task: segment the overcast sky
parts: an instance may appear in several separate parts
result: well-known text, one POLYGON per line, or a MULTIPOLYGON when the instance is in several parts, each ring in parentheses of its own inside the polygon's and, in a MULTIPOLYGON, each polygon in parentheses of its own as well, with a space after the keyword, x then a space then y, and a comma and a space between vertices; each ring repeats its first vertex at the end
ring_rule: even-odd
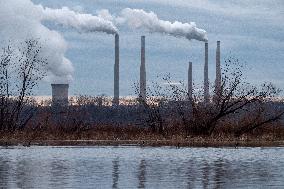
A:
MULTIPOLYGON (((205 0, 81 0, 32 0, 36 4, 52 8, 59 8, 66 6, 74 10, 96 15, 98 10, 107 9, 113 14, 118 14, 123 8, 137 8, 155 12, 163 20, 187 22, 196 22, 198 27, 204 29, 208 32, 209 46, 209 73, 210 81, 213 82, 215 77, 215 57, 216 41, 221 40, 221 49, 222 61, 231 56, 238 58, 246 64, 247 70, 246 75, 249 82, 256 84, 273 81, 278 87, 284 87, 284 69, 283 65, 284 55, 284 0, 278 0, 205 0)), ((140 52, 140 35, 146 35, 146 63, 148 84, 152 81, 163 82, 158 78, 170 72, 174 81, 186 80, 188 61, 193 61, 194 83, 201 83, 203 79, 204 49, 204 43, 196 40, 189 41, 183 38, 176 38, 169 36, 157 34, 150 34, 142 30, 128 30, 121 28, 120 33, 120 92, 121 96, 134 95, 133 83, 139 79, 140 52)), ((75 69, 74 78, 70 85, 70 94, 97 95, 102 94, 113 95, 114 36, 101 33, 79 33, 74 30, 60 27, 51 23, 45 23, 51 29, 58 30, 64 37, 68 44, 68 49, 66 57, 70 59, 75 69)), ((38 91, 39 95, 49 95, 51 92, 49 84, 42 84, 38 91)))

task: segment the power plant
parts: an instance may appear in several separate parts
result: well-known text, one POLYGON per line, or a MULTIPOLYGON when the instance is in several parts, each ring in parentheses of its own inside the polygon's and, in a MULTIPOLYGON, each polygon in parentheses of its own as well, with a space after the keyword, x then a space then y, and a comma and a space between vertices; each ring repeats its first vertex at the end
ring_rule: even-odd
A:
MULTIPOLYGON (((62 107, 68 106, 68 92, 69 84, 51 84, 52 88, 52 106, 64 106, 62 107)), ((145 51, 145 36, 141 36, 141 54, 140 73, 139 94, 139 98, 146 100, 146 92, 147 87, 146 82, 146 65, 145 56, 146 58, 145 51)), ((115 33, 115 51, 114 74, 114 94, 112 103, 115 107, 119 105, 119 55, 119 35, 115 33)), ((204 55, 205 59, 204 64, 204 102, 207 103, 210 101, 209 86, 208 63, 208 42, 205 42, 205 51, 204 55)), ((221 62, 220 58, 221 54, 220 45, 220 41, 217 41, 216 56, 216 68, 215 91, 215 95, 219 95, 221 88, 221 62)), ((193 83, 192 66, 192 62, 189 62, 188 67, 188 91, 189 99, 192 99, 193 91, 193 83)))
POLYGON ((117 34, 115 34, 115 56, 114 73, 114 92, 113 105, 119 105, 119 35, 117 34))
POLYGON ((52 106, 55 107, 67 107, 68 105, 68 94, 69 84, 51 84, 52 90, 52 106))
POLYGON ((188 73, 188 94, 189 100, 192 100, 193 87, 193 83, 192 79, 193 81, 192 70, 192 62, 189 62, 188 73))
POLYGON ((145 36, 141 36, 141 57, 140 74, 140 92, 139 96, 144 100, 146 99, 146 74, 145 57, 145 36))
POLYGON ((209 92, 209 83, 208 68, 208 42, 205 42, 205 56, 204 71, 204 102, 207 103, 208 103, 210 99, 209 92))
POLYGON ((221 57, 220 50, 220 41, 217 41, 216 56, 216 73, 215 88, 215 92, 217 96, 219 96, 221 91, 221 84, 222 86, 221 81, 222 83, 221 78, 221 68, 220 55, 221 57))

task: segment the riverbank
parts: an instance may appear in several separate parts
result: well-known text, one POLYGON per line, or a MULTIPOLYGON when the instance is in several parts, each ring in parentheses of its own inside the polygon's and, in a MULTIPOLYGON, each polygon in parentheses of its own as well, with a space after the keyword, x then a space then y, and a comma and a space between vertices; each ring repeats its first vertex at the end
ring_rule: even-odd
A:
POLYGON ((37 140, 31 141, 5 140, 0 140, 0 146, 24 146, 28 147, 31 146, 139 146, 144 147, 142 146, 157 147, 165 146, 180 147, 284 147, 284 141, 261 141, 257 140, 251 141, 242 141, 238 140, 230 141, 224 141, 188 140, 181 141, 173 140, 43 140, 39 141, 37 140))
POLYGON ((36 128, 38 129, 27 128, 23 130, 17 130, 13 132, 0 132, 0 146, 15 146, 19 145, 26 146, 36 145, 41 146, 122 146, 126 145, 128 146, 132 145, 139 146, 163 146, 186 147, 237 147, 241 146, 248 147, 265 147, 284 146, 284 131, 283 127, 272 127, 257 129, 252 132, 243 135, 239 137, 235 137, 234 133, 224 129, 220 129, 216 132, 209 136, 199 135, 185 135, 185 132, 181 129, 168 129, 161 133, 151 131, 151 129, 131 126, 122 127, 106 126, 99 126, 86 129, 78 129, 77 127, 55 128, 36 128))

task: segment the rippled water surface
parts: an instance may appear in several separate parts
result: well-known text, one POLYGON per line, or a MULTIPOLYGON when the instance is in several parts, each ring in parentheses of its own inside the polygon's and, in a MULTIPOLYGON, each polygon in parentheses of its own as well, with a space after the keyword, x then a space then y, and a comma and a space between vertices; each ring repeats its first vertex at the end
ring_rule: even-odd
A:
POLYGON ((0 147, 0 188, 284 188, 284 148, 241 148, 237 149, 231 148, 181 148, 179 149, 166 147, 154 148, 147 147, 143 148, 137 147, 27 147, 18 147, 8 148, 0 147))

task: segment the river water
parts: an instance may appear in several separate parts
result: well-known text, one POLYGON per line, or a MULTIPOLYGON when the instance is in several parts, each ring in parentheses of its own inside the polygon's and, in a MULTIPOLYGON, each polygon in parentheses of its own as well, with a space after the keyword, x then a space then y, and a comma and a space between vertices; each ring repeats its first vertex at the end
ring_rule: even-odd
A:
POLYGON ((73 147, 14 147, 8 148, 0 147, 0 188, 123 188, 152 188, 156 189, 161 188, 284 188, 284 148, 279 147, 273 148, 183 148, 178 149, 171 147, 73 147))

